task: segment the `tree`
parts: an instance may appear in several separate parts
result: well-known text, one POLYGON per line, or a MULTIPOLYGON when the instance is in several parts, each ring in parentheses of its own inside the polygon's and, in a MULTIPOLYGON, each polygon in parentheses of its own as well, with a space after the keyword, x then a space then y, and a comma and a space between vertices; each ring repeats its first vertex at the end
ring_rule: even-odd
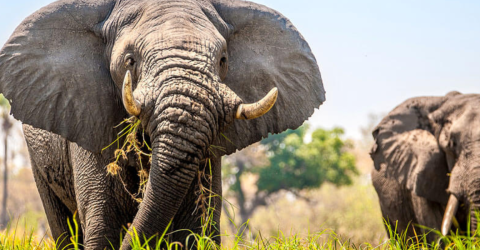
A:
POLYGON ((233 195, 238 205, 240 216, 243 224, 250 218, 257 207, 267 204, 267 199, 280 191, 285 190, 301 198, 306 198, 301 195, 301 190, 318 188, 326 182, 339 186, 352 184, 351 176, 358 174, 355 164, 355 156, 348 151, 354 146, 349 141, 342 138, 344 131, 340 128, 335 128, 331 130, 317 129, 311 134, 311 142, 305 143, 308 128, 304 126, 296 130, 289 130, 283 133, 271 136, 261 141, 261 145, 256 146, 256 155, 251 153, 251 149, 244 150, 226 159, 224 180, 230 185, 229 190, 233 195), (256 190, 253 197, 247 202, 245 192, 245 187, 242 183, 245 173, 252 173, 258 178, 255 182, 256 190), (262 159, 268 159, 269 163, 265 163, 262 159))
MULTIPOLYGON (((267 166, 269 162, 266 156, 266 148, 259 143, 256 143, 237 153, 225 158, 225 162, 222 166, 223 183, 228 186, 228 191, 233 194, 234 197, 238 206, 238 213, 243 224, 245 222, 250 218, 255 208, 261 205, 265 205, 263 197, 261 195, 257 195, 254 199, 249 199, 247 192, 250 190, 245 190, 244 183, 248 181, 248 173, 252 173, 255 168, 260 167, 267 166)), ((228 208, 228 203, 223 206, 225 213, 230 217, 230 212, 228 208)))
POLYGON ((9 132, 12 125, 9 114, 10 108, 9 102, 0 94, 0 102, 1 116, 3 121, 2 126, 4 137, 4 160, 3 164, 4 166, 3 185, 3 192, 2 205, 0 217, 0 229, 4 229, 7 225, 9 220, 7 209, 8 191, 8 164, 7 166, 8 138, 9 132))

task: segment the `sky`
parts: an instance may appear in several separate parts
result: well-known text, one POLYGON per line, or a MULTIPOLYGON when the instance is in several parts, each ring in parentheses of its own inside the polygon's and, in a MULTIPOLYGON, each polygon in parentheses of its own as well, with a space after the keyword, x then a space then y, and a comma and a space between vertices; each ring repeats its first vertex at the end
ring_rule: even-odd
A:
MULTIPOLYGON (((280 12, 291 20, 308 42, 318 62, 327 94, 327 100, 309 120, 312 127, 331 128, 337 125, 345 129, 347 137, 360 140, 360 127, 368 125, 368 114, 386 114, 396 106, 408 98, 418 96, 444 95, 450 91, 455 90, 465 93, 480 93, 480 1, 476 0, 387 0, 294 0, 254 0, 280 12)), ((4 44, 17 25, 27 16, 52 1, 48 0, 0 0, 0 46, 4 44)))

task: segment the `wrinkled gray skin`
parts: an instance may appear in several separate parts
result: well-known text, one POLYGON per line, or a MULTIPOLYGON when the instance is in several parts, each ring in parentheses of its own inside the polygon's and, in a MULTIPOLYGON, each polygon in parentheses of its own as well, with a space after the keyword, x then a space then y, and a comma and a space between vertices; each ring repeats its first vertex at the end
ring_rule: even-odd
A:
MULTIPOLYGON (((375 142, 371 154, 375 167, 372 173, 373 183, 378 194, 383 215, 394 228, 398 220, 398 233, 407 230, 408 237, 415 237, 412 224, 418 224, 440 230, 442 220, 449 197, 452 193, 460 202, 460 207, 456 215, 461 230, 466 230, 467 217, 472 216, 472 231, 478 226, 473 210, 480 208, 480 108, 480 95, 472 94, 464 95, 457 92, 451 92, 445 96, 439 97, 420 97, 410 99, 401 104, 388 114, 373 131, 375 142)), ((430 233, 430 240, 434 239, 436 235, 430 233)), ((417 233, 422 231, 417 227, 417 233)))
MULTIPOLYGON (((207 157, 212 160, 213 192, 221 194, 220 157, 245 147, 273 133, 300 126, 325 99, 320 73, 315 59, 304 39, 286 18, 269 8, 253 3, 236 0, 122 0, 61 0, 42 9, 30 16, 20 25, 0 52, 0 90, 12 103, 12 114, 24 123, 25 136, 29 149, 36 181, 45 209, 53 236, 58 237, 67 230, 66 219, 78 211, 85 249, 102 249, 110 246, 109 241, 118 247, 120 231, 131 222, 139 233, 148 237, 164 231, 168 223, 173 219, 172 231, 185 228, 200 233, 200 212, 196 203, 198 187, 197 173, 204 168, 207 157), (113 148, 100 152, 103 148, 112 142, 121 128, 114 127, 129 116, 122 105, 121 86, 127 70, 132 72, 135 99, 140 103, 141 111, 139 118, 153 149, 149 179, 143 201, 140 205, 132 200, 118 178, 107 175, 106 166, 113 158, 113 148), (265 116, 252 120, 234 120, 236 109, 242 103, 251 103, 259 100, 274 86, 280 91, 277 103, 265 116), (225 147, 224 151, 211 152, 211 145, 225 147)), ((129 160, 124 162, 120 175, 130 192, 136 192, 139 182, 137 175, 138 163, 131 155, 129 160)), ((212 233, 218 235, 221 203, 219 198, 214 198, 214 220, 217 224, 212 233)), ((181 232, 172 234, 172 240, 183 241, 188 233, 181 232)), ((131 238, 127 234, 121 248, 128 249, 131 238)))

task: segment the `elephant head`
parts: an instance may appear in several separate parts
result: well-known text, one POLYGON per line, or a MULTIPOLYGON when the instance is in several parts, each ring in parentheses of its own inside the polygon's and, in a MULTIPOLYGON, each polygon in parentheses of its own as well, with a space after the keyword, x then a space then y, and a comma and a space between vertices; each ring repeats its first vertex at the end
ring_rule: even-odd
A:
POLYGON ((138 231, 148 236, 163 231, 178 208, 196 174, 200 161, 208 157, 208 148, 212 145, 224 146, 227 155, 262 139, 269 134, 299 127, 325 99, 323 86, 317 63, 307 43, 286 17, 264 6, 240 0, 61 0, 43 8, 23 21, 0 52, 0 90, 11 102, 13 115, 24 123, 58 134, 88 150, 97 153, 115 139, 117 131, 115 126, 131 115, 138 117, 152 141, 152 164, 145 196, 133 223, 138 231))
MULTIPOLYGON (((440 204, 445 208, 442 212, 444 213, 443 220, 435 224, 441 225, 441 231, 445 236, 451 228, 453 218, 461 202, 467 207, 464 217, 469 214, 472 222, 472 231, 476 228, 475 210, 480 207, 480 111, 480 95, 464 95, 457 92, 452 92, 442 97, 422 97, 409 99, 397 107, 386 116, 374 130, 373 135, 375 142, 371 154, 377 171, 382 169, 386 176, 396 180, 399 184, 417 196, 440 204)), ((458 218, 465 222, 469 218, 458 218)), ((427 214, 433 211, 422 211, 427 214)))

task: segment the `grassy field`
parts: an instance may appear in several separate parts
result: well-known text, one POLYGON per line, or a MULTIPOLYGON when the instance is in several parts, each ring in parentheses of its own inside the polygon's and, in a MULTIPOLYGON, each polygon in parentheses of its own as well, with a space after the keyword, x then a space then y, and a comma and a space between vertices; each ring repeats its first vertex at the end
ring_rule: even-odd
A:
MULTIPOLYGON (((204 235, 190 235, 190 242, 195 242, 194 247, 183 248, 183 249, 224 250, 230 249, 235 250, 239 249, 254 250, 281 249, 376 249, 384 250, 397 249, 453 249, 457 250, 468 249, 480 249, 480 240, 476 237, 461 236, 455 235, 441 238, 439 242, 428 243, 424 240, 424 236, 420 235, 412 239, 407 239, 402 235, 396 234, 393 228, 389 230, 390 238, 375 245, 368 243, 356 244, 344 239, 334 232, 330 230, 303 235, 297 234, 286 234, 280 231, 274 236, 263 238, 260 232, 256 238, 252 240, 247 240, 239 235, 222 235, 224 241, 230 242, 229 246, 223 245, 219 246, 214 243, 212 239, 204 235)), ((10 228, 0 234, 0 249, 5 250, 33 250, 38 249, 53 250, 57 250, 53 241, 46 236, 42 237, 36 237, 32 230, 22 230, 23 234, 19 234, 19 229, 17 224, 16 228, 10 228)), ((140 238, 137 234, 133 234, 132 249, 136 250, 165 249, 182 249, 181 244, 167 242, 165 234, 158 238, 150 239, 157 242, 157 248, 151 248, 145 244, 140 243, 140 238), (163 243, 161 248, 159 243, 163 243)), ((67 239, 70 243, 65 249, 81 249, 81 245, 77 243, 79 239, 74 236, 67 239)), ((74 235, 76 225, 72 225, 71 230, 74 235)), ((440 232, 430 232, 438 234, 440 232)))
MULTIPOLYGON (((307 200, 293 198, 286 194, 281 195, 266 206, 255 212, 248 225, 249 230, 232 230, 224 213, 221 224, 222 230, 222 245, 217 247, 209 237, 198 235, 191 235, 191 241, 197 242, 195 249, 215 250, 232 249, 262 250, 273 249, 439 249, 443 246, 447 249, 480 249, 480 242, 479 237, 458 236, 450 236, 442 239, 442 245, 425 242, 424 237, 420 235, 413 239, 406 239, 401 235, 396 234, 394 227, 387 234, 383 225, 377 197, 368 177, 368 173, 358 177, 353 185, 338 188, 332 185, 326 185, 317 190, 311 190, 303 193, 307 200)), ((33 213, 29 212, 13 223, 9 229, 0 233, 0 250, 28 250, 43 249, 47 250, 56 249, 55 244, 48 235, 48 229, 44 229, 38 217, 38 212, 33 213)), ((149 248, 140 244, 139 237, 133 237, 136 239, 134 249, 142 250, 149 248)), ((68 239, 71 244, 69 249, 77 249, 81 246, 76 245, 75 237, 68 239)), ((171 249, 180 249, 179 245, 175 243, 168 243, 171 249)))
MULTIPOLYGON (((198 235, 191 235, 191 241, 197 242, 195 249, 235 249, 259 250, 274 249, 442 249, 438 244, 425 242, 424 237, 420 235, 414 239, 406 239, 401 235, 397 235, 394 228, 387 234, 383 225, 377 197, 367 175, 363 175, 358 177, 352 186, 338 187, 331 185, 325 185, 321 189, 308 191, 303 194, 307 200, 293 198, 286 194, 281 195, 266 206, 255 212, 248 225, 249 230, 232 230, 224 213, 221 224, 222 230, 222 246, 216 246, 209 237, 198 235)), ((56 249, 55 244, 48 235, 48 229, 44 229, 38 217, 38 212, 33 213, 29 212, 13 223, 9 229, 0 233, 0 250, 13 250, 56 249)), ((480 241, 478 237, 456 236, 443 237, 442 244, 447 249, 480 249, 480 241)), ((136 238, 134 249, 142 250, 150 248, 141 245, 138 237, 133 237, 136 238)), ((170 249, 180 249, 179 245, 175 243, 169 243, 170 249)), ((71 249, 76 249, 75 238, 71 238, 71 249)))

